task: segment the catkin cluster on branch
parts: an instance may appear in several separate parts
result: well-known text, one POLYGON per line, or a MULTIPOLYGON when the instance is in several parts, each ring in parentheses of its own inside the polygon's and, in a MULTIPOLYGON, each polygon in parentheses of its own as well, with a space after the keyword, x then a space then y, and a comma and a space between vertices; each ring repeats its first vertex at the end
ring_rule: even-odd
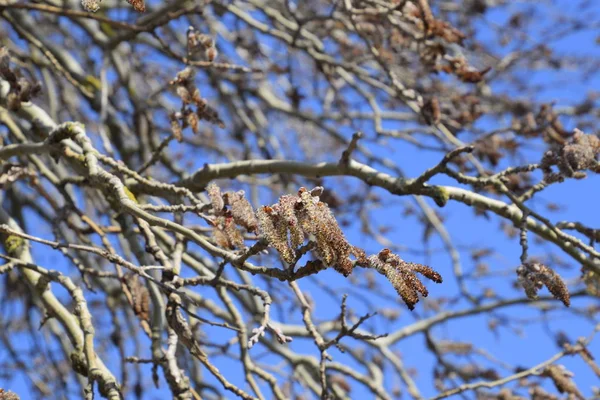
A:
POLYGON ((276 249, 284 261, 292 265, 301 255, 299 251, 306 241, 312 243, 319 260, 327 267, 332 267, 347 277, 356 265, 377 270, 389 280, 411 311, 419 300, 418 293, 427 297, 428 291, 415 273, 421 274, 437 283, 442 283, 442 277, 430 267, 405 261, 386 248, 377 254, 367 257, 363 250, 352 245, 348 242, 327 204, 319 200, 324 188, 318 187, 310 191, 304 188, 300 189, 297 195, 285 195, 280 197, 278 203, 260 208, 257 213, 260 232, 270 245, 276 249))
MULTIPOLYGON (((81 5, 85 11, 96 13, 100 8, 100 4, 102 0, 81 0, 81 5)), ((146 8, 145 1, 143 0, 126 0, 137 12, 145 12, 146 8)))
POLYGON ((222 128, 226 127, 220 117, 216 110, 209 105, 206 99, 202 98, 195 81, 196 72, 192 67, 188 67, 178 73, 175 79, 170 81, 170 85, 175 86, 175 90, 177 94, 182 101, 182 107, 180 111, 170 113, 169 117, 173 134, 178 141, 182 141, 182 130, 189 126, 195 134, 199 133, 199 124, 201 120, 205 120, 222 128), (196 111, 191 107, 195 105, 196 111))
POLYGON ((210 184, 207 189, 208 194, 211 200, 212 207, 215 218, 213 222, 214 227, 213 234, 213 238, 220 246, 231 249, 244 247, 244 240, 243 235, 239 228, 242 227, 249 232, 256 232, 258 228, 258 221, 252 207, 245 197, 244 191, 222 193, 219 187, 214 184, 210 184))
POLYGON ((583 171, 590 170, 596 172, 600 172, 600 165, 596 159, 600 153, 600 139, 594 135, 588 135, 577 129, 575 129, 571 142, 566 144, 558 151, 550 150, 544 154, 540 164, 546 181, 551 182, 561 181, 567 178, 583 179, 588 175, 583 171), (552 172, 552 166, 556 166, 559 170, 558 174, 552 172))
POLYGON ((569 394, 569 399, 584 399, 584 397, 581 393, 572 379, 573 373, 569 371, 562 365, 551 365, 546 367, 541 376, 549 377, 553 382, 555 386, 560 393, 565 393, 569 394))
POLYGON ((538 291, 545 285, 555 298, 560 299, 566 306, 570 306, 570 295, 566 285, 562 279, 557 273, 547 266, 540 263, 532 262, 522 264, 517 269, 518 281, 523 287, 527 296, 531 299, 536 299, 538 291))
POLYGON ((347 241, 335 218, 326 203, 320 201, 319 197, 323 190, 321 186, 309 191, 305 188, 300 188, 297 195, 285 195, 280 198, 278 203, 271 206, 264 206, 258 210, 257 215, 261 232, 271 246, 275 248, 286 263, 293 264, 297 258, 296 250, 308 240, 315 244, 315 250, 321 261, 326 265, 347 276, 351 273, 354 264, 350 256, 358 256, 358 250, 347 241))
POLYGON ((30 101, 35 96, 41 93, 41 86, 39 82, 23 77, 19 71, 11 67, 11 58, 7 47, 0 47, 0 79, 4 80, 9 83, 9 92, 6 96, 6 107, 10 110, 15 111, 21 108, 21 103, 30 101))
POLYGON ((0 400, 20 400, 20 397, 16 394, 14 392, 8 391, 3 390, 5 389, 0 389, 0 400))
POLYGON ((145 285, 140 280, 138 275, 132 274, 128 274, 123 277, 123 281, 127 287, 131 294, 132 305, 135 315, 147 322, 150 322, 150 299, 149 292, 145 285))
POLYGON ((368 266, 375 269, 389 280, 411 311, 419 300, 418 293, 421 293, 424 297, 428 296, 428 290, 415 274, 418 273, 437 283, 441 283, 442 279, 441 275, 428 266, 420 264, 404 261, 398 255, 394 254, 388 249, 383 249, 376 255, 372 255, 367 258, 368 266))
POLYGON ((188 56, 193 57, 200 52, 204 52, 204 56, 208 62, 213 62, 218 54, 218 52, 216 48, 215 41, 210 35, 204 34, 198 31, 193 27, 193 26, 189 26, 187 33, 187 46, 188 56))
POLYGON ((9 185, 18 180, 28 177, 32 177, 36 176, 35 172, 23 166, 11 163, 4 163, 0 169, 0 189, 6 189, 9 185))

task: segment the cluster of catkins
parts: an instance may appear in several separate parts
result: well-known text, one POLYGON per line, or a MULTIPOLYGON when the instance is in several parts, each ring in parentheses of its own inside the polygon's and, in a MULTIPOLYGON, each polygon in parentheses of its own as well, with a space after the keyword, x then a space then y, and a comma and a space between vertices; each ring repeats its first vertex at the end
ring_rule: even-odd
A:
POLYGON ((200 52, 204 52, 204 56, 208 62, 212 62, 217 58, 218 52, 216 48, 214 39, 210 36, 197 31, 194 27, 190 26, 187 32, 187 46, 188 54, 191 58, 200 52))
POLYGON ((238 226, 244 228, 249 232, 256 232, 258 228, 258 222, 252 207, 245 197, 244 191, 233 192, 233 191, 222 193, 218 186, 212 184, 206 189, 211 200, 212 207, 215 218, 213 222, 214 227, 213 232, 213 238, 218 245, 225 248, 232 249, 244 247, 244 237, 238 226))
MULTIPOLYGON (((81 0, 81 4, 85 11, 92 12, 97 12, 100 8, 100 4, 102 0, 81 0)), ((137 12, 143 12, 146 10, 145 1, 143 0, 126 0, 137 12)))
POLYGON ((314 243, 316 253, 326 266, 333 267, 345 276, 351 274, 354 264, 350 258, 351 254, 359 258, 360 254, 358 249, 348 243, 335 218, 326 203, 320 201, 319 197, 323 190, 322 186, 309 191, 305 188, 300 188, 297 195, 283 195, 277 204, 260 208, 257 213, 261 232, 272 247, 277 250, 285 262, 291 264, 295 262, 297 257, 296 251, 307 239, 314 243))
POLYGON ((39 82, 26 79, 18 71, 11 68, 11 58, 7 47, 0 47, 0 78, 1 78, 9 83, 8 87, 9 93, 2 93, 2 97, 6 97, 6 103, 9 110, 16 111, 21 107, 21 103, 30 101, 35 96, 41 92, 41 86, 39 82))
POLYGON ((204 98, 201 97, 200 92, 196 85, 195 80, 196 71, 192 67, 188 67, 178 73, 175 79, 170 82, 171 85, 175 86, 176 92, 182 101, 182 109, 178 112, 172 112, 169 117, 173 134, 178 141, 182 141, 182 130, 188 126, 191 126, 193 132, 197 134, 199 131, 199 124, 200 120, 205 120, 211 123, 217 124, 221 129, 225 127, 224 123, 220 118, 216 110, 211 107, 204 98), (195 112, 190 105, 196 105, 195 112))
POLYGON ((557 273, 547 266, 543 264, 535 262, 529 262, 521 264, 517 269, 518 281, 523 287, 528 298, 533 299, 537 299, 537 292, 545 285, 555 298, 560 299, 566 306, 570 306, 570 295, 566 285, 562 279, 557 273))
POLYGON ((345 276, 351 274, 355 265, 375 269, 389 280, 408 307, 412 310, 419 299, 418 293, 426 297, 429 293, 424 285, 418 278, 416 272, 438 283, 442 283, 442 277, 430 267, 405 261, 388 249, 384 249, 377 254, 367 257, 363 250, 350 244, 347 240, 327 204, 319 200, 324 188, 318 187, 311 190, 301 187, 296 195, 285 195, 280 197, 278 203, 260 208, 256 213, 244 195, 244 191, 222 193, 220 188, 213 183, 206 188, 211 201, 213 216, 213 238, 219 246, 231 249, 239 249, 244 247, 244 238, 241 227, 248 232, 259 233, 269 245, 275 249, 286 263, 294 265, 304 253, 302 250, 312 249, 317 256, 319 265, 333 268, 345 276), (308 241, 309 246, 304 245, 308 241))
POLYGON ((376 270, 388 279, 410 309, 414 309, 414 305, 419 301, 418 292, 426 298, 428 295, 428 290, 415 274, 418 273, 437 283, 442 283, 442 279, 441 275, 428 266, 404 261, 398 255, 394 254, 388 249, 383 249, 376 255, 372 255, 367 258, 367 266, 376 270))
POLYGON ((27 177, 31 177, 35 176, 34 170, 32 171, 23 166, 11 163, 4 163, 0 169, 0 190, 5 189, 11 184, 16 181, 27 177))
POLYGON ((550 378, 559 392, 569 394, 568 399, 578 399, 583 400, 585 398, 579 390, 572 378, 574 374, 566 369, 564 365, 558 365, 554 364, 548 366, 543 370, 541 375, 550 378))
POLYGON ((540 163, 546 182, 552 182, 561 181, 567 178, 583 179, 587 176, 584 170, 590 170, 596 172, 600 172, 600 165, 597 160, 598 154, 600 154, 600 139, 595 135, 588 135, 575 128, 571 142, 566 144, 558 150, 550 150, 545 153, 540 163), (552 170, 552 166, 556 166, 560 172, 554 173, 552 170))
POLYGON ((131 273, 122 277, 123 282, 129 291, 131 296, 130 300, 132 303, 134 313, 146 322, 150 322, 150 300, 149 291, 140 279, 138 275, 131 273))

